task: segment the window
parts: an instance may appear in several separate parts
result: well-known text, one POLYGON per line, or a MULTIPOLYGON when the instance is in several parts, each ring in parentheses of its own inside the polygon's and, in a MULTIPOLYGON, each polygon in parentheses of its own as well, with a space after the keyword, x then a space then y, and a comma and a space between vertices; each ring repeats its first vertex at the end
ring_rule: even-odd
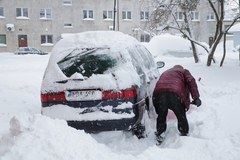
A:
POLYGON ((40 11, 40 19, 51 19, 52 17, 52 10, 47 8, 42 8, 40 11))
POLYGON ((3 17, 4 17, 4 8, 2 7, 0 7, 0 18, 3 17))
POLYGON ((140 41, 143 42, 149 42, 150 40, 150 35, 148 34, 141 34, 140 41))
POLYGON ((4 34, 0 34, 0 47, 2 45, 6 45, 6 35, 4 34))
POLYGON ((83 18, 86 19, 93 19, 93 10, 83 10, 83 18))
MULTIPOLYGON (((143 66, 144 64, 145 68, 150 69, 154 67, 155 65, 155 63, 151 56, 152 56, 150 52, 143 46, 139 46, 136 48, 140 56, 139 59, 140 57, 143 61, 143 66)), ((147 73, 147 76, 151 77, 154 76, 149 74, 151 73, 147 73)), ((144 34, 147 35, 149 34, 144 34)))
POLYGON ((122 19, 125 20, 130 20, 131 18, 131 11, 122 11, 122 19))
POLYGON ((64 28, 72 28, 73 27, 72 24, 73 23, 65 22, 64 24, 64 28))
POLYGON ((104 74, 102 73, 107 72, 116 66, 117 61, 116 59, 111 57, 111 50, 108 48, 84 48, 82 49, 76 49, 72 51, 69 55, 65 57, 57 63, 62 72, 68 77, 71 77, 73 74, 78 73, 82 74, 85 77, 89 77, 93 75, 94 74, 104 74))
POLYGON ((147 11, 141 11, 140 14, 140 19, 143 20, 148 20, 149 18, 149 12, 147 11))
POLYGON ((53 35, 41 35, 41 44, 45 44, 48 43, 53 44, 53 35))
POLYGON ((112 21, 113 17, 113 11, 109 11, 105 10, 104 12, 103 10, 103 19, 108 20, 106 19, 111 19, 112 21))
POLYGON ((199 12, 195 11, 192 11, 191 13, 191 17, 192 21, 199 21, 200 17, 199 19, 199 12))
POLYGON ((66 5, 72 5, 72 0, 63 0, 63 4, 66 5))
POLYGON ((175 14, 177 21, 183 21, 184 19, 184 17, 183 12, 176 12, 175 14))
POLYGON ((215 16, 214 12, 209 12, 207 16, 207 20, 210 21, 215 20, 215 16))
POLYGON ((28 19, 28 8, 16 8, 16 17, 25 17, 26 18, 27 17, 28 19))

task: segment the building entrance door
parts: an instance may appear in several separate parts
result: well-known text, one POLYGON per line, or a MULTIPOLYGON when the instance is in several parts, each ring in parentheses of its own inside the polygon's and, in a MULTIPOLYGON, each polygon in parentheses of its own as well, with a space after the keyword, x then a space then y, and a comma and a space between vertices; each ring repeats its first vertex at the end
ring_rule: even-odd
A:
POLYGON ((18 35, 18 46, 21 47, 27 47, 28 46, 27 39, 27 35, 18 35))

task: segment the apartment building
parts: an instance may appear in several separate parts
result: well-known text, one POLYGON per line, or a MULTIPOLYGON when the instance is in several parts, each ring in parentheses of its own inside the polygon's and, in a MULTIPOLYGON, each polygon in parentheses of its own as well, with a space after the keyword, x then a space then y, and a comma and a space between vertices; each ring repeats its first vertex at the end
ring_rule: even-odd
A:
POLYGON ((133 36, 140 41, 150 41, 150 36, 144 30, 149 17, 150 9, 149 0, 123 0, 119 1, 109 0, 41 0, 37 1, 29 0, 0 0, 0 52, 11 52, 15 50, 19 47, 28 46, 36 47, 44 51, 49 52, 54 44, 61 38, 61 34, 68 33, 73 33, 94 30, 112 30, 114 25, 115 29, 133 36), (115 19, 115 26, 113 23, 115 19), (116 11, 114 15, 114 10, 116 11))
MULTIPOLYGON (((73 33, 94 30, 112 30, 114 29, 128 34, 143 42, 148 42, 151 37, 146 28, 150 16, 155 7, 151 4, 153 0, 41 0, 37 1, 29 0, 0 0, 0 52, 13 52, 19 47, 28 46, 35 47, 47 52, 51 51, 54 44, 60 39, 62 34, 67 33, 73 33)), ((192 17, 191 24, 194 30, 193 34, 197 40, 211 44, 215 31, 216 23, 214 14, 207 1, 200 1, 200 3, 197 10, 191 13, 192 17)), ((180 10, 175 12, 178 22, 183 21, 183 12, 180 10)), ((214 0, 216 7, 218 7, 218 1, 214 0)), ((168 31, 172 33, 178 33, 175 31, 168 31)))

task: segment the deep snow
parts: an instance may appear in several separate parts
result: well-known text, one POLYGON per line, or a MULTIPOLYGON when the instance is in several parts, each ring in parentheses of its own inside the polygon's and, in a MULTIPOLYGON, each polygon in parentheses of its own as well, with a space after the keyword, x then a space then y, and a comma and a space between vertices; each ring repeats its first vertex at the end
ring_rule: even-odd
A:
MULTIPOLYGON (((189 69, 197 81, 201 96, 202 104, 199 108, 192 106, 187 115, 190 127, 190 135, 187 137, 179 137, 176 125, 176 119, 172 118, 168 120, 167 136, 166 141, 160 146, 156 146, 154 139, 155 121, 154 117, 149 123, 149 134, 147 138, 139 140, 128 133, 118 132, 106 132, 94 135, 84 133, 82 130, 76 130, 67 126, 66 122, 62 120, 52 119, 41 115, 40 92, 40 87, 43 73, 48 62, 49 55, 44 56, 32 55, 17 56, 10 53, 0 53, 0 105, 1 109, 0 114, 0 159, 3 160, 68 160, 96 160, 100 159, 109 160, 177 160, 240 160, 240 126, 238 123, 240 120, 240 99, 240 69, 238 53, 232 51, 232 42, 228 44, 228 53, 223 67, 219 67, 219 63, 222 55, 220 48, 215 55, 217 62, 210 67, 206 67, 206 62, 207 56, 201 55, 201 62, 195 64, 192 57, 176 57, 162 53, 161 45, 154 51, 159 53, 157 59, 165 60, 166 66, 159 71, 161 72, 176 64, 180 64, 189 69)), ((182 50, 176 41, 172 41, 176 51, 182 50)), ((148 44, 147 47, 154 47, 148 44)))

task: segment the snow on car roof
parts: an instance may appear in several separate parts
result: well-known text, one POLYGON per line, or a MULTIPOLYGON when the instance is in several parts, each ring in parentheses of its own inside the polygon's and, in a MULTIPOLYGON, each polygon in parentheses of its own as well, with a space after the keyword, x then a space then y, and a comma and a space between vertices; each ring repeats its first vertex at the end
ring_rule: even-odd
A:
POLYGON ((109 31, 87 31, 89 32, 74 33, 66 34, 62 34, 62 38, 54 47, 52 51, 52 52, 57 60, 61 59, 63 55, 64 56, 69 53, 69 50, 72 50, 78 48, 96 48, 103 47, 110 48, 113 52, 122 50, 124 48, 135 45, 139 44, 141 43, 134 38, 128 35, 121 32, 109 31), (57 54, 53 53, 57 52, 57 54))
MULTIPOLYGON (((45 82, 42 83, 42 92, 49 91, 58 91, 58 89, 62 88, 63 84, 51 84, 54 82, 61 81, 67 79, 67 78, 61 71, 57 65, 57 63, 65 57, 71 52, 76 49, 87 48, 97 48, 101 47, 109 48, 112 52, 111 56, 114 56, 124 58, 125 62, 114 72, 115 79, 111 73, 102 75, 102 74, 97 75, 93 75, 86 80, 81 82, 81 87, 103 88, 108 89, 123 89, 128 88, 134 85, 140 85, 140 79, 131 61, 131 58, 126 49, 126 48, 131 47, 142 44, 134 38, 126 34, 120 32, 110 31, 90 31, 86 32, 71 34, 63 34, 61 39, 54 47, 51 54, 47 68, 45 72, 44 79, 45 82)), ((67 89, 70 89, 76 87, 76 82, 71 81, 66 83, 67 89)))

